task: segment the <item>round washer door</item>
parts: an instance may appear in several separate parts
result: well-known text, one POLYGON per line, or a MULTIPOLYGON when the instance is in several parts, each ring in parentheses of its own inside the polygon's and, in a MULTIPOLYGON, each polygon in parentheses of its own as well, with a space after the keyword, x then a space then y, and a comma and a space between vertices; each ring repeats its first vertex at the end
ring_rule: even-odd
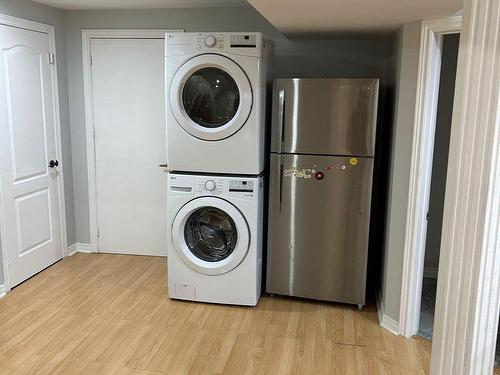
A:
POLYGON ((238 131, 246 122, 250 114, 253 103, 253 96, 250 82, 241 67, 232 60, 223 56, 214 54, 204 54, 192 58, 179 68, 172 81, 170 89, 170 101, 172 111, 179 125, 192 136, 205 140, 213 141, 225 139, 238 131))
POLYGON ((218 275, 228 272, 238 266, 245 257, 248 252, 250 241, 250 236, 247 222, 239 210, 232 204, 222 199, 213 197, 201 197, 193 200, 184 205, 177 214, 172 225, 172 240, 177 253, 187 266, 198 272, 210 275, 218 275))

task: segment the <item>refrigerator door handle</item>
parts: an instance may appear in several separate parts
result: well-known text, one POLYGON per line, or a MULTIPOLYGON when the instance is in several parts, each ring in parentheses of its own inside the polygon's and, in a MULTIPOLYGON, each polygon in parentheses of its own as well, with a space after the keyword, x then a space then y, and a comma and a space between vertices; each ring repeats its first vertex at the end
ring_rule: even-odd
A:
POLYGON ((275 192, 274 201, 274 214, 276 215, 280 215, 281 211, 282 190, 283 168, 283 164, 280 155, 279 165, 275 170, 275 177, 274 175, 275 185, 276 183, 275 188, 274 194, 275 192), (279 174, 277 176, 276 173, 277 173, 279 174))
POLYGON ((281 89, 278 94, 278 116, 279 134, 279 138, 281 141, 282 144, 284 140, 284 120, 285 100, 285 90, 281 89))

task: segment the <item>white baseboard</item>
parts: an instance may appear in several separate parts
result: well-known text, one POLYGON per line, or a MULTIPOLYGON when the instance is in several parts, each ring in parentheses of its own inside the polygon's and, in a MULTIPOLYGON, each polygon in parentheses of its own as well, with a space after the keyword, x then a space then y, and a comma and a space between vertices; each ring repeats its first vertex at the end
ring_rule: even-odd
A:
POLYGON ((381 327, 396 335, 400 335, 399 330, 400 332, 399 322, 388 316, 384 313, 384 307, 382 299, 380 293, 377 293, 377 297, 376 299, 378 316, 379 324, 381 327))
POLYGON ((424 270, 424 278, 433 278, 437 279, 438 275, 438 267, 425 267, 424 270))
POLYGON ((5 288, 4 284, 1 284, 0 287, 0 298, 4 297, 6 294, 5 288))
POLYGON ((381 327, 385 328, 387 330, 396 335, 399 335, 399 322, 384 314, 382 314, 382 318, 379 323, 381 327))
POLYGON ((68 247, 68 256, 71 256, 78 252, 83 253, 91 253, 91 248, 90 244, 78 243, 76 243, 68 247))

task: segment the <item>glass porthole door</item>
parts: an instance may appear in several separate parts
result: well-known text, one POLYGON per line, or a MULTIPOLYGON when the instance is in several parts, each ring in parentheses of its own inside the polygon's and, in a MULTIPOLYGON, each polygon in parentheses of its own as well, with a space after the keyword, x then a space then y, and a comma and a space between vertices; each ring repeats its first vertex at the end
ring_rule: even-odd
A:
POLYGON ((227 138, 237 132, 247 122, 253 103, 252 90, 248 78, 241 68, 231 59, 216 54, 207 54, 197 56, 187 61, 175 74, 170 89, 170 102, 173 113, 179 125, 190 134, 198 138, 206 140, 219 140, 227 138))
POLYGON ((236 247, 238 235, 236 226, 232 218, 224 211, 215 207, 206 206, 196 209, 187 219, 184 228, 184 238, 189 249, 197 258, 209 262, 218 262, 223 260, 230 256, 236 247))
POLYGON ((238 110, 240 101, 240 96, 238 87, 233 78, 222 69, 214 67, 206 67, 193 72, 184 85, 182 92, 182 104, 186 113, 190 119, 200 126, 206 128, 218 128, 224 126, 234 118, 238 110))
POLYGON ((211 197, 201 197, 193 200, 184 205, 175 217, 172 228, 172 240, 177 253, 186 264, 197 271, 206 274, 215 275, 225 273, 236 267, 245 257, 248 251, 250 238, 248 226, 244 217, 236 207, 222 199, 211 197))

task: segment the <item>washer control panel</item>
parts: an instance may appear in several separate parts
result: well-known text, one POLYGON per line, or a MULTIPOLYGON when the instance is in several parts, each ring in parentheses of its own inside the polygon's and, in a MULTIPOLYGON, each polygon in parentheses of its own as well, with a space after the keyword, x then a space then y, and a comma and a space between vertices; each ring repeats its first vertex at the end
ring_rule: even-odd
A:
POLYGON ((235 192, 252 193, 254 190, 254 181, 250 180, 233 180, 229 181, 229 192, 235 192))
POLYGON ((195 187, 197 193, 209 193, 213 194, 232 193, 254 193, 255 184, 252 179, 239 178, 231 179, 220 179, 216 177, 210 176, 206 177, 201 177, 197 178, 196 183, 196 189, 195 187))
POLYGON ((212 180, 209 180, 205 182, 205 189, 209 191, 213 191, 215 190, 217 186, 216 187, 216 182, 212 180))
POLYGON ((206 177, 208 178, 199 178, 197 179, 196 188, 196 192, 200 193, 207 192, 215 194, 219 194, 223 193, 223 185, 224 185, 222 180, 216 178, 212 178, 206 177))
POLYGON ((263 177, 211 175, 189 175, 173 172, 169 172, 168 183, 168 194, 173 197, 188 196, 214 196, 247 200, 253 200, 259 198, 262 193, 263 185, 263 177))

